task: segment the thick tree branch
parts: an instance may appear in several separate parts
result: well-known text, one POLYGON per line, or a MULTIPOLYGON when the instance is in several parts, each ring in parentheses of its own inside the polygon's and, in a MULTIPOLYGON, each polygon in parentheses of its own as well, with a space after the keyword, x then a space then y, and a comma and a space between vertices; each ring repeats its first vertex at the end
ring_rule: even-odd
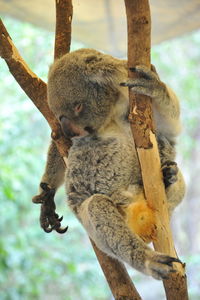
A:
MULTIPOLYGON (((176 253, 169 224, 169 220, 166 196, 162 176, 158 148, 154 132, 154 128, 152 118, 151 99, 145 96, 139 95, 135 96, 129 89, 130 107, 130 119, 131 127, 141 167, 143 181, 145 194, 147 201, 152 209, 156 212, 157 224, 157 238, 154 244, 156 250, 170 255, 176 257, 176 253)), ((150 68, 151 27, 150 10, 148 0, 125 0, 128 30, 128 67, 132 68, 139 64, 145 65, 150 68)), ((177 272, 171 275, 169 279, 164 281, 167 298, 169 300, 178 300, 188 299, 186 277, 183 266, 177 263, 177 272)), ((137 76, 133 72, 129 71, 129 77, 137 76)))
MULTIPOLYGON (((65 161, 71 142, 65 139, 62 133, 58 122, 48 106, 47 99, 47 92, 46 83, 41 80, 37 75, 32 72, 20 55, 6 29, 2 21, 0 21, 0 55, 6 62, 11 73, 24 91, 44 116, 52 129, 52 137, 55 141, 61 155, 65 161)), ((116 300, 124 299, 125 300, 141 300, 141 299, 134 286, 124 266, 120 262, 109 257, 99 250, 91 240, 95 252, 109 285, 116 300)), ((68 52, 70 48, 71 32, 71 27, 72 9, 71 0, 56 0, 56 27, 55 50, 55 59, 68 52)))
POLYGON ((24 91, 33 102, 43 115, 46 119, 50 126, 52 130, 52 138, 56 140, 57 144, 61 145, 62 157, 66 157, 66 149, 68 149, 71 143, 70 141, 65 139, 62 134, 60 126, 58 122, 53 114, 49 108, 47 102, 47 90, 46 83, 39 78, 36 74, 32 72, 26 63, 20 55, 12 40, 7 31, 2 21, 0 19, 0 55, 6 62, 11 73, 16 80, 24 91))

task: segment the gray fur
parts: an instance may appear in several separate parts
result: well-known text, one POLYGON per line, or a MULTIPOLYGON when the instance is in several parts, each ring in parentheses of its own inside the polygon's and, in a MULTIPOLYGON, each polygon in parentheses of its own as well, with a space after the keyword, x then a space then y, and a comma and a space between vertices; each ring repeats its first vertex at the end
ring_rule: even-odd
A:
MULTIPOLYGON (((88 129, 89 135, 75 137, 68 158, 68 166, 65 176, 65 184, 68 197, 68 203, 93 240, 102 251, 129 264, 138 270, 159 279, 164 277, 173 270, 173 265, 169 262, 171 258, 152 250, 137 236, 132 233, 125 224, 124 220, 116 205, 129 203, 136 190, 142 190, 142 178, 128 122, 126 118, 128 109, 128 95, 126 85, 131 86, 134 92, 151 96, 153 100, 153 109, 156 126, 158 144, 162 163, 166 161, 175 159, 175 139, 180 130, 179 109, 178 100, 171 90, 159 80, 158 75, 142 66, 138 66, 135 70, 141 74, 143 78, 126 81, 127 71, 126 62, 101 53, 91 49, 82 49, 63 56, 52 65, 49 72, 48 89, 48 100, 50 108, 61 122, 62 117, 75 128, 88 129), (81 103, 81 111, 76 112, 76 108, 81 103)), ((182 199, 184 195, 184 181, 179 170, 177 182, 169 186, 166 191, 169 203, 170 213, 182 199)), ((43 177, 52 187, 61 183, 56 178, 56 171, 62 170, 58 156, 49 155, 46 172, 43 177)))

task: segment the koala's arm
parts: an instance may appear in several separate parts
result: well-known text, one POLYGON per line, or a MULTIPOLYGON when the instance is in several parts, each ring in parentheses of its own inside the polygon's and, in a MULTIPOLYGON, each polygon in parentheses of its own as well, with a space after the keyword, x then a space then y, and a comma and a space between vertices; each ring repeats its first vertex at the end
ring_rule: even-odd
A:
POLYGON ((56 190, 63 183, 64 179, 65 170, 66 168, 64 164, 63 160, 60 155, 57 149, 56 145, 54 141, 51 141, 51 143, 48 150, 47 159, 45 170, 40 182, 48 184, 49 187, 56 190))
POLYGON ((82 203, 76 210, 78 217, 87 231, 89 235, 93 240, 97 246, 97 247, 110 256, 127 263, 138 270, 157 279, 161 279, 166 278, 169 273, 174 271, 172 262, 180 262, 179 260, 152 250, 138 236, 131 232, 131 231, 125 223, 123 216, 119 212, 112 200, 104 194, 96 194, 82 202, 82 203))
POLYGON ((140 78, 130 79, 126 82, 121 83, 122 86, 126 86, 131 87, 132 91, 137 94, 141 94, 149 96, 152 98, 153 110, 154 118, 157 132, 164 134, 167 138, 172 139, 177 136, 180 132, 181 128, 180 119, 180 110, 179 101, 173 90, 160 80, 158 74, 153 66, 153 70, 149 70, 146 66, 137 66, 132 70, 138 74, 139 74, 140 78))
POLYGON ((32 202, 41 204, 40 223, 41 227, 43 228, 45 232, 50 232, 55 229, 59 233, 64 233, 67 231, 67 227, 65 228, 61 228, 62 217, 60 218, 56 212, 56 206, 54 200, 54 198, 57 188, 63 183, 65 170, 65 166, 63 161, 60 155, 54 142, 52 141, 49 148, 48 153, 46 166, 45 171, 40 182, 39 195, 33 196, 32 202))

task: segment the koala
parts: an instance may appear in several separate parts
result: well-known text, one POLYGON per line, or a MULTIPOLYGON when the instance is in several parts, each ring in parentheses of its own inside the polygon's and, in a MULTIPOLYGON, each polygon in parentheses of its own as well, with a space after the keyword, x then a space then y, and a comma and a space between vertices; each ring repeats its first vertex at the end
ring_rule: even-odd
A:
MULTIPOLYGON (((154 69, 150 70, 143 66, 137 66, 134 70, 140 77, 135 79, 127 79, 127 61, 118 59, 92 49, 81 49, 67 54, 55 61, 50 68, 47 87, 48 93, 48 105, 60 123, 64 135, 71 138, 72 144, 68 154, 67 168, 65 167, 54 142, 50 145, 46 167, 40 186, 40 195, 35 197, 35 202, 39 202, 39 196, 49 197, 52 203, 54 195, 59 186, 64 182, 66 190, 68 204, 98 248, 108 255, 128 264, 138 270, 157 279, 166 278, 170 272, 174 272, 173 262, 181 262, 177 259, 153 250, 145 243, 144 232, 141 236, 134 230, 131 219, 135 217, 130 211, 139 198, 144 199, 144 195, 141 172, 128 120, 129 108, 128 91, 126 87, 130 87, 134 93, 146 95, 151 97, 157 138, 170 216, 174 208, 182 201, 185 191, 185 184, 181 173, 175 161, 175 148, 176 138, 181 130, 179 101, 171 89, 160 80, 154 69)), ((59 227, 61 219, 55 212, 55 204, 54 210, 47 215, 41 214, 41 226, 48 232, 59 227)))

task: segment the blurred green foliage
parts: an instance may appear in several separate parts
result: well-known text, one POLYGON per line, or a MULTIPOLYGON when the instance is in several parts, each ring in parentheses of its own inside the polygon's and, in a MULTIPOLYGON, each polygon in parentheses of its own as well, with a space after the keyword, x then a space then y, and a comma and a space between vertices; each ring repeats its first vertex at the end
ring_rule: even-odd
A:
MULTIPOLYGON (((31 202, 32 196, 36 194, 39 181, 43 171, 50 132, 46 122, 9 73, 6 65, 1 59, 0 84, 0 115, 0 203, 1 207, 0 230, 1 235, 0 246, 0 300, 39 299, 76 300, 80 299, 95 300, 107 300, 112 299, 111 295, 84 231, 67 207, 63 190, 59 191, 57 198, 57 205, 59 214, 64 216, 63 225, 69 225, 68 233, 63 236, 56 233, 46 234, 40 228, 38 219, 40 207, 31 202)), ((182 109, 185 128, 181 139, 179 148, 186 172, 190 173, 193 147, 199 147, 199 137, 193 133, 198 129, 200 109, 199 101, 200 89, 199 81, 200 65, 200 31, 186 36, 154 47, 152 53, 152 61, 156 66, 162 79, 173 87, 182 100, 182 109)), ((54 36, 50 33, 27 23, 23 23, 5 16, 4 20, 9 32, 21 54, 34 72, 44 80, 46 80, 49 65, 52 61, 54 36)), ((196 243, 191 254, 189 246, 187 252, 182 252, 188 262, 189 272, 192 278, 189 282, 192 299, 198 299, 200 282, 200 257, 197 253, 196 243)), ((149 279, 130 269, 130 271, 142 296, 149 300, 149 279)), ((155 287, 155 293, 151 299, 164 299, 162 284, 151 280, 151 284, 155 287)), ((180 244, 189 239, 180 232, 180 244)), ((80 48, 81 44, 73 43, 72 49, 80 48)), ((197 228, 198 235, 200 228, 197 228)))

